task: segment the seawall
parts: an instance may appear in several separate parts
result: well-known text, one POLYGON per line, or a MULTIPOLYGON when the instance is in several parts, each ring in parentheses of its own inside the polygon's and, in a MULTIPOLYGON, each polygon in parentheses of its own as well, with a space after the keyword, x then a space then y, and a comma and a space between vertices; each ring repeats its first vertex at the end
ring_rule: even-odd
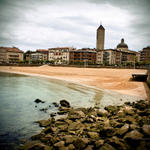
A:
POLYGON ((149 85, 150 88, 150 68, 149 68, 147 73, 148 75, 147 81, 149 85))
POLYGON ((150 101, 150 67, 147 72, 148 76, 147 80, 147 84, 149 88, 148 91, 148 98, 150 101))

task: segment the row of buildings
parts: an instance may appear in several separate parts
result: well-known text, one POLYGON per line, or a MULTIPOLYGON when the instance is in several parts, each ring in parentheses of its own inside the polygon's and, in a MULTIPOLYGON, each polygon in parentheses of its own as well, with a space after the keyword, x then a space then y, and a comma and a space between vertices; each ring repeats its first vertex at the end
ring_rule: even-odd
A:
POLYGON ((112 65, 120 65, 130 63, 135 63, 135 61, 150 61, 150 47, 143 48, 142 52, 138 52, 131 50, 128 49, 128 45, 124 42, 124 39, 121 39, 121 42, 117 45, 115 49, 104 49, 105 34, 105 30, 103 26, 101 25, 100 25, 97 30, 96 48, 95 49, 85 48, 81 49, 77 49, 72 47, 60 47, 45 49, 38 49, 35 51, 28 51, 24 53, 24 52, 15 47, 10 48, 8 47, 0 47, 0 63, 14 63, 23 62, 23 61, 27 63, 52 63, 57 65, 66 64, 91 64, 112 65))
MULTIPOLYGON (((24 53, 24 52, 15 47, 10 48, 8 47, 0 47, 0 63, 3 64, 1 63, 13 64, 21 62, 32 63, 51 63, 60 65, 61 64, 85 64, 83 63, 90 64, 113 65, 119 65, 127 63, 134 63, 136 58, 136 61, 150 61, 150 47, 143 48, 143 49, 140 53, 133 51, 127 49, 127 46, 123 51, 121 48, 122 44, 119 44, 116 49, 109 49, 101 50, 85 48, 81 49, 76 49, 72 47, 60 47, 47 49, 39 49, 35 51, 28 51, 24 53)), ((123 40, 122 38, 122 42, 123 44, 123 40)))

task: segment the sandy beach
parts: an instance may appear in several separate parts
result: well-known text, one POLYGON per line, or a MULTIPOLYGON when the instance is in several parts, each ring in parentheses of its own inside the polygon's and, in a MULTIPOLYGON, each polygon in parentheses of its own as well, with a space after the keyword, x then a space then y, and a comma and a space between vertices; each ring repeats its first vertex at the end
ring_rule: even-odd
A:
POLYGON ((132 73, 146 73, 147 71, 148 70, 132 69, 116 69, 96 68, 83 68, 63 67, 53 67, 49 66, 33 67, 18 67, 0 66, 0 71, 13 72, 18 73, 22 73, 36 75, 48 77, 67 81, 76 83, 78 84, 82 84, 90 86, 101 89, 114 91, 117 92, 124 94, 130 95, 142 98, 142 99, 146 99, 148 96, 148 90, 147 85, 143 82, 130 81, 130 79, 132 75, 132 73))

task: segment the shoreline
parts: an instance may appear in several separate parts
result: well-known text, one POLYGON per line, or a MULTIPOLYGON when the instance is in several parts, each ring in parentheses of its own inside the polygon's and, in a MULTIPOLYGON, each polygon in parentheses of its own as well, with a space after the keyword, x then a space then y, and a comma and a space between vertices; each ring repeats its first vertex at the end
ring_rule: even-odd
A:
POLYGON ((45 78, 59 81, 64 82, 70 83, 81 86, 95 90, 104 93, 102 92, 114 94, 123 95, 134 97, 139 99, 143 99, 144 98, 133 95, 127 94, 123 94, 118 91, 116 91, 105 89, 101 89, 94 86, 92 86, 85 84, 76 82, 71 80, 66 80, 65 78, 65 80, 61 78, 48 76, 48 75, 37 74, 33 73, 19 72, 12 71, 0 70, 0 72, 6 73, 10 73, 24 75, 36 77, 45 78))
POLYGON ((3 72, 14 73, 27 75, 40 77, 58 80, 67 82, 80 85, 83 86, 97 90, 99 90, 109 92, 113 92, 121 94, 133 96, 138 97, 142 99, 147 99, 148 97, 147 88, 145 83, 141 82, 131 82, 130 79, 130 73, 139 71, 143 72, 147 72, 144 70, 126 70, 122 69, 118 71, 119 70, 111 69, 97 69, 77 68, 66 67, 68 68, 58 67, 60 68, 47 66, 45 67, 0 67, 0 71, 3 72), (120 73, 120 76, 117 74, 120 73))

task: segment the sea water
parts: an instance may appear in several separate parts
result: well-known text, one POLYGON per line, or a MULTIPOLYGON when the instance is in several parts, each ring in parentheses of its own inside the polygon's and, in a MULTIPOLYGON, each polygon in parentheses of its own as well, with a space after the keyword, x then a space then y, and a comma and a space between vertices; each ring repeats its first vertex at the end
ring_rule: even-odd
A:
MULTIPOLYGON (((73 107, 87 107, 94 106, 96 102, 94 102, 95 93, 95 89, 90 89, 86 87, 62 81, 43 78, 30 76, 22 75, 7 73, 0 73, 0 144, 13 143, 18 143, 19 145, 21 139, 26 139, 35 134, 39 133, 41 129, 38 126, 35 122, 42 119, 48 119, 51 113, 57 111, 57 108, 51 103, 58 102, 63 99, 65 99, 69 101, 73 107), (46 102, 37 104, 33 101, 38 98, 42 100, 46 102), (43 108, 48 108, 47 113, 39 110, 43 108)), ((101 92, 99 92, 99 100, 100 98, 101 92)))
POLYGON ((12 144, 16 144, 19 145, 23 139, 27 139, 33 135, 40 133, 41 129, 35 122, 39 120, 48 119, 51 113, 57 111, 57 108, 51 103, 55 102, 59 103, 60 100, 65 99, 69 101, 71 105, 76 108, 79 107, 91 107, 95 106, 104 107, 110 104, 121 104, 125 101, 133 101, 137 100, 137 98, 107 91, 102 91, 91 88, 84 86, 71 83, 63 81, 45 78, 23 75, 7 73, 0 73, 0 145, 7 145, 8 147, 12 144), (38 98, 42 100, 46 102, 37 104, 33 101, 38 98), (45 112, 39 110, 45 108, 48 110, 45 112))

